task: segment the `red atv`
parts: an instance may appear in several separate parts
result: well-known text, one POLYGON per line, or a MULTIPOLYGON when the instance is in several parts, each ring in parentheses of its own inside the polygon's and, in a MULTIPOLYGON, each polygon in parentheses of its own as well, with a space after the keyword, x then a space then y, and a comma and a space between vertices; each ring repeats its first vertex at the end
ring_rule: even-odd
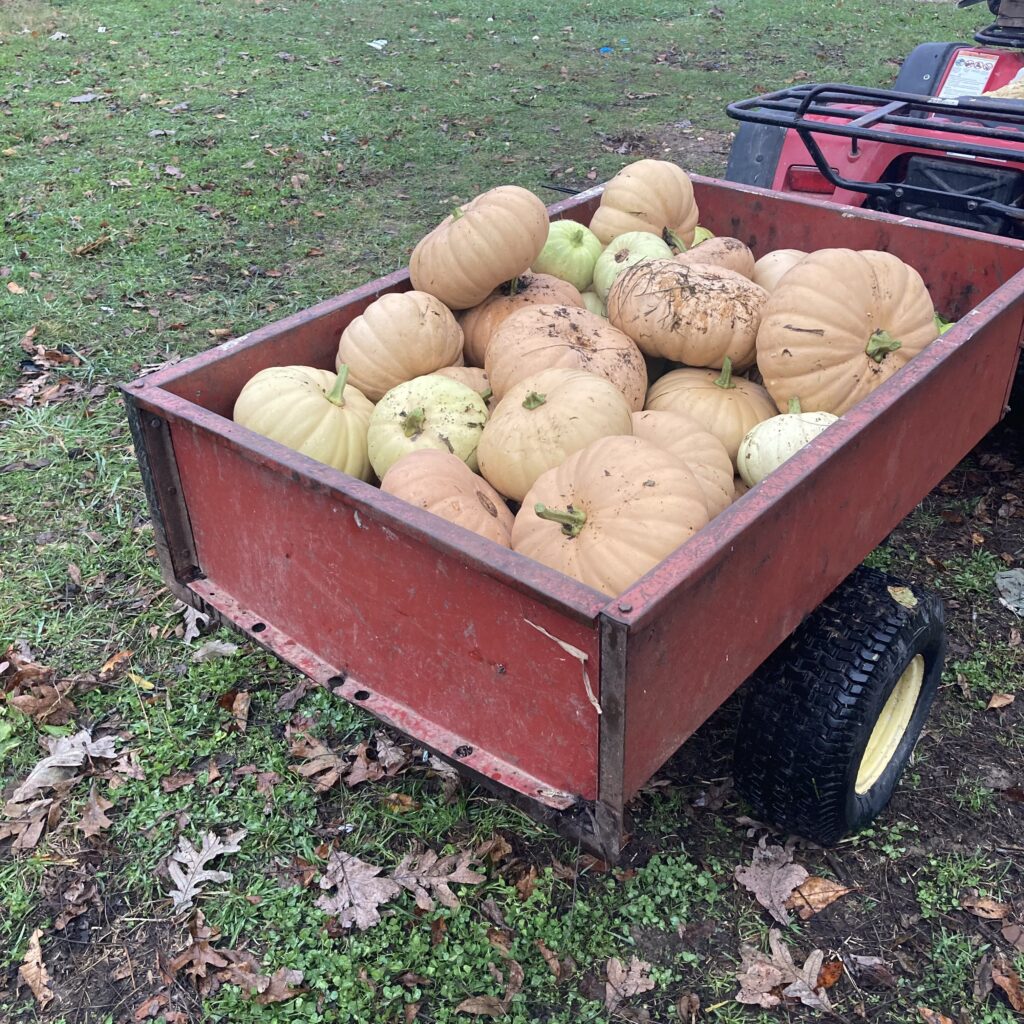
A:
MULTIPOLYGON (((891 91, 838 84, 804 84, 731 104, 727 113, 742 122, 731 151, 725 176, 731 180, 787 192, 810 194, 832 201, 1017 238, 1024 235, 1024 0, 987 0, 996 22, 975 34, 975 43, 926 43, 915 48, 906 59, 891 91)), ((960 0, 964 8, 982 0, 960 0)))

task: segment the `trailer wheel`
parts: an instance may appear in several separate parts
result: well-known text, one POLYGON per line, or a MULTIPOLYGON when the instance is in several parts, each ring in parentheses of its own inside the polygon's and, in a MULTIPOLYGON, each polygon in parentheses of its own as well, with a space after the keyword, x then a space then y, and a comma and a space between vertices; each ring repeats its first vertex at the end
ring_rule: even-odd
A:
POLYGON ((866 826, 883 810, 908 762, 938 688, 945 652, 944 613, 941 601, 930 592, 905 587, 898 579, 862 566, 847 578, 760 667, 752 678, 740 717, 734 761, 737 788, 764 820, 826 846, 866 826), (911 608, 899 602, 910 594, 917 601, 911 608))

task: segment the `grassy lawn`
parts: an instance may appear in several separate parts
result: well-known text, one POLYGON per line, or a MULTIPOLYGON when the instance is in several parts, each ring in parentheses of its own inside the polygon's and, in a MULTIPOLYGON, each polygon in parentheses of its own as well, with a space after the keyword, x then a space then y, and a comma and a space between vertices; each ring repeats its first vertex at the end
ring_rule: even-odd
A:
MULTIPOLYGON (((766 949, 771 919, 732 878, 758 840, 728 786, 731 707, 724 708, 635 802, 641 844, 614 870, 409 749, 397 772, 352 786, 297 774, 319 742, 336 754, 386 751, 374 720, 320 688, 297 693, 298 675, 229 631, 194 631, 160 579, 148 513, 116 384, 404 266, 413 245, 452 205, 496 184, 519 183, 553 202, 545 182, 580 188, 608 177, 638 152, 660 152, 698 173, 722 173, 731 127, 725 103, 803 77, 886 85, 916 41, 966 38, 982 19, 949 3, 792 0, 534 4, 311 2, 307 0, 5 0, 0 18, 0 648, 42 667, 71 702, 45 715, 0 702, 0 781, 7 799, 56 740, 86 729, 114 738, 118 760, 96 757, 91 777, 69 786, 40 841, 21 851, 0 840, 0 1021, 393 1022, 689 1020, 694 995, 701 1019, 725 1024, 821 1016, 799 1004, 765 1010, 735 1002, 742 942, 766 949), (408 853, 426 848, 441 854, 474 851, 476 877, 419 903, 406 891, 384 903, 380 923, 345 929, 317 903, 326 866, 341 851, 390 872, 408 853), (174 912, 167 862, 180 842, 245 830, 236 850, 216 860, 193 908, 174 912), (650 964, 643 986, 612 1012, 606 1006, 609 960, 650 964), (38 945, 53 998, 40 1002, 17 975, 38 945), (179 953, 202 948, 213 958, 178 963, 179 953), (236 645, 196 658, 208 641, 236 645)), ((920 1006, 977 1024, 1008 1024, 1018 1018, 998 989, 984 993, 978 965, 1000 953, 1024 970, 1005 925, 1024 918, 1021 900, 1021 702, 988 709, 992 693, 1015 694, 1024 670, 1019 621, 997 603, 992 573, 1022 560, 1020 523, 995 511, 1024 485, 1020 462, 988 463, 1016 447, 1005 431, 957 470, 871 560, 941 591, 952 608, 948 681, 905 786, 874 829, 829 852, 798 846, 799 862, 855 890, 807 922, 794 919, 783 934, 799 963, 816 947, 827 957, 880 957, 886 966, 857 975, 850 959, 830 996, 843 1019, 918 1020, 920 1006), (961 905, 970 897, 1007 905, 1004 918, 982 918, 961 905)))

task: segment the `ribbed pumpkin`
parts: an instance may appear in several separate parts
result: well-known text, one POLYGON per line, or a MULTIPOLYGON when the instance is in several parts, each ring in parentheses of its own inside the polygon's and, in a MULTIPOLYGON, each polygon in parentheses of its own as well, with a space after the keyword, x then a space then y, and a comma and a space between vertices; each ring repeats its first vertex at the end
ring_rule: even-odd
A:
POLYGON ((599 256, 595 264, 593 279, 593 291, 605 302, 612 284, 626 270, 642 261, 661 258, 666 259, 672 258, 672 249, 660 237, 648 232, 638 231, 626 233, 613 239, 599 256))
POLYGON ((774 250, 757 260, 755 264, 752 280, 770 293, 774 291, 777 285, 786 272, 802 260, 808 253, 802 250, 788 248, 774 250))
POLYGON ((726 236, 714 236, 676 255, 675 260, 688 265, 709 265, 720 266, 751 279, 754 273, 755 261, 753 254, 747 245, 738 239, 726 236))
POLYGON ((385 294, 373 302, 343 330, 339 340, 336 365, 348 364, 351 383, 375 403, 390 389, 403 382, 448 366, 461 359, 463 344, 462 331, 451 311, 433 295, 415 291, 385 294))
POLYGON ((367 435, 368 454, 376 475, 381 478, 392 464, 408 452, 422 448, 431 448, 455 454, 473 470, 477 469, 476 448, 488 415, 486 404, 480 395, 468 386, 445 376, 431 374, 400 384, 387 393, 376 406, 370 419, 367 435))
POLYGON ((734 466, 723 443, 692 416, 676 412, 647 410, 632 414, 633 435, 651 441, 682 460, 696 477, 706 500, 711 519, 723 511, 734 499, 734 466))
POLYGON ((643 356, 632 340, 601 317, 585 309, 560 305, 538 305, 524 308, 506 319, 494 334, 487 353, 486 366, 492 389, 498 400, 518 381, 549 367, 563 367, 587 370, 609 379, 621 389, 634 411, 642 408, 647 382, 647 374, 643 356))
POLYGON ((620 594, 708 522, 707 504, 698 481, 681 460, 649 441, 633 436, 602 437, 541 476, 526 495, 511 532, 513 549, 611 596, 620 594))
POLYGON ((932 299, 918 271, 887 252, 825 249, 812 253, 786 273, 769 300, 757 337, 757 361, 766 386, 780 411, 786 411, 790 398, 799 398, 803 411, 827 411, 839 416, 887 380, 938 336, 932 299))
POLYGON ((745 435, 755 424, 776 414, 774 403, 765 389, 741 377, 733 377, 730 364, 727 360, 721 372, 706 369, 686 368, 671 371, 656 381, 648 391, 645 409, 680 412, 692 416, 721 441, 735 465, 739 445, 745 435))
POLYGON ((267 368, 255 374, 243 387, 234 405, 233 418, 237 423, 317 460, 365 481, 370 479, 371 471, 367 451, 367 431, 374 405, 357 389, 347 383, 347 367, 341 367, 338 374, 312 367, 293 365, 267 368))
POLYGON ((507 497, 520 501, 541 474, 559 465, 570 455, 602 436, 632 433, 630 405, 619 388, 609 380, 586 371, 563 368, 549 368, 526 378, 509 388, 494 410, 482 433, 477 451, 480 472, 496 489, 507 497))
POLYGON ((382 490, 489 539, 505 547, 510 547, 510 535, 514 517, 502 498, 486 481, 476 474, 458 457, 448 452, 432 449, 421 449, 405 454, 388 469, 380 484, 382 490))
POLYGON ((483 368, 471 366, 448 366, 435 371, 436 374, 455 380, 470 387, 480 395, 486 403, 492 394, 488 378, 486 372, 483 368))
POLYGON ((641 159, 623 168, 605 185, 599 207, 591 219, 590 228, 605 245, 617 236, 632 231, 650 231, 660 236, 666 229, 676 235, 687 247, 692 242, 699 215, 690 178, 678 165, 668 161, 652 159, 641 159))
POLYGON ((525 272, 546 243, 549 223, 545 206, 534 194, 518 186, 499 186, 476 197, 444 220, 417 244, 410 259, 409 269, 413 287, 436 296, 451 309, 465 309, 480 303, 499 285, 525 272))
POLYGON ((835 415, 823 411, 804 413, 798 399, 791 399, 788 412, 774 416, 755 425, 745 435, 738 450, 737 463, 739 474, 750 487, 757 484, 838 419, 835 415))
POLYGON ((738 273, 714 265, 692 266, 670 259, 645 261, 630 268, 617 278, 608 296, 609 322, 631 337, 645 354, 659 356, 694 367, 720 368, 727 357, 738 371, 753 365, 755 360, 755 340, 768 293, 738 273))
POLYGON ((503 284, 476 306, 462 312, 458 318, 464 334, 464 350, 467 363, 481 367, 485 365, 486 349, 495 330, 510 315, 525 306, 556 303, 570 306, 583 307, 584 303, 579 291, 571 284, 553 276, 531 271, 503 284))

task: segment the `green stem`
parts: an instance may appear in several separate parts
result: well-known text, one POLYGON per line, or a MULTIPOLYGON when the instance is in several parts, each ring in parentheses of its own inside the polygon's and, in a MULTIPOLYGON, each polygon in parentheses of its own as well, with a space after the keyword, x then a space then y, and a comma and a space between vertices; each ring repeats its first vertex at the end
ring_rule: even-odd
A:
POLYGON ((670 247, 675 249, 679 252, 685 252, 688 248, 686 244, 676 232, 668 227, 664 227, 662 234, 662 238, 670 247))
POLYGON ((481 397, 484 402, 488 402, 493 396, 493 391, 489 386, 482 394, 481 392, 481 397))
POLYGON ((901 342, 892 336, 884 328, 874 332, 869 339, 865 351, 869 358, 880 364, 884 360, 885 356, 901 348, 901 342))
POLYGON ((534 509, 535 513, 539 518, 561 524, 563 533, 570 538, 578 536, 586 522, 586 513, 571 506, 564 512, 555 509, 551 509, 542 503, 536 503, 534 509))
POLYGON ((460 208, 454 208, 451 215, 453 221, 456 221, 464 216, 464 211, 460 208))
POLYGON ((724 357, 723 364, 720 376, 714 382, 715 385, 724 389, 731 389, 737 387, 732 381, 732 365, 730 357, 724 357))
POLYGON ((522 403, 523 407, 531 411, 546 403, 546 395, 531 391, 527 396, 522 403))
POLYGON ((403 432, 406 437, 412 437, 422 431, 425 417, 425 410, 421 407, 417 407, 408 413, 405 418, 403 424, 403 432))
POLYGON ((346 387, 349 370, 347 364, 342 364, 337 371, 336 381, 331 391, 327 396, 328 401, 337 406, 344 407, 345 403, 344 398, 344 392, 346 387))
POLYGON ((799 397, 791 397, 788 402, 788 414, 801 414, 802 412, 801 405, 799 397))
POLYGON ((520 276, 516 276, 509 280, 506 284, 507 291, 505 293, 510 296, 516 295, 520 290, 523 283, 520 276))

